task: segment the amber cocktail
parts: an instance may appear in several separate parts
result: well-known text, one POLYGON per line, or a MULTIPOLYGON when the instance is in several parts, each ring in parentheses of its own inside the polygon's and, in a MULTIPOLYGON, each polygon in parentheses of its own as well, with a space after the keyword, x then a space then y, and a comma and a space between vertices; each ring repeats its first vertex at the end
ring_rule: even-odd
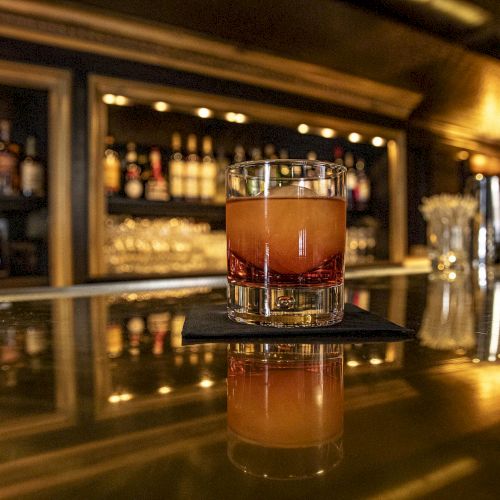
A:
POLYGON ((344 257, 346 226, 345 167, 330 163, 301 160, 273 160, 235 164, 228 168, 226 218, 228 264, 228 316, 236 321, 282 327, 328 325, 340 321, 343 316, 344 257))
POLYGON ((284 478, 310 476, 324 473, 338 463, 342 456, 343 408, 342 346, 330 344, 238 344, 230 346, 228 360, 228 402, 227 406, 229 458, 240 468, 254 475, 284 478))

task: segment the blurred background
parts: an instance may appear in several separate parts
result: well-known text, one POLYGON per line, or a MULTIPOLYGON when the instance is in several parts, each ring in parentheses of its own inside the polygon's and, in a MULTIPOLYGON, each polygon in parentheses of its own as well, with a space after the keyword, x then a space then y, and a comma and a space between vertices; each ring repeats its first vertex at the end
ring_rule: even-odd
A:
POLYGON ((229 162, 263 158, 316 158, 341 162, 348 166, 348 266, 427 265, 428 228, 419 208, 423 198, 443 193, 471 195, 477 200, 477 211, 468 219, 470 256, 478 259, 477 241, 482 227, 488 235, 488 262, 498 262, 500 235, 499 183, 500 163, 500 5, 495 0, 392 0, 363 2, 324 0, 285 2, 209 0, 40 2, 0 0, 0 279, 4 286, 52 285, 141 278, 225 274, 224 197, 224 168, 229 162))

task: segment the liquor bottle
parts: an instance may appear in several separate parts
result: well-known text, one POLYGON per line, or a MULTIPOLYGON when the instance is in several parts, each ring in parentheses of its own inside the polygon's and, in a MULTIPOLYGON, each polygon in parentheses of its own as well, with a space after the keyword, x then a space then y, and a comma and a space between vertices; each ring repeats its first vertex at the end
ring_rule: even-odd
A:
POLYGON ((118 322, 113 322, 106 325, 106 345, 107 353, 108 357, 112 358, 116 358, 120 356, 123 352, 123 336, 122 327, 118 322))
POLYGON ((148 316, 147 321, 147 327, 154 339, 153 344, 153 354, 158 355, 163 354, 164 350, 164 341, 168 331, 169 330, 170 314, 168 311, 163 313, 153 313, 148 316))
POLYGON ((346 152, 344 158, 344 163, 347 168, 346 177, 347 203, 348 210, 355 210, 356 206, 354 197, 357 186, 357 178, 356 171, 354 167, 354 155, 350 152, 346 152))
POLYGON ((359 210, 366 210, 369 204, 371 193, 371 186, 370 181, 365 171, 365 164, 364 160, 360 159, 356 162, 357 182, 356 189, 354 199, 355 197, 356 207, 359 210))
POLYGON ((45 195, 44 184, 44 169, 37 156, 36 143, 36 138, 32 136, 29 136, 26 141, 26 156, 20 165, 21 185, 21 191, 24 196, 39 196, 41 197, 45 195))
POLYGON ((128 343, 129 347, 128 350, 130 355, 135 357, 140 355, 140 346, 142 338, 145 328, 145 322, 143 318, 139 316, 136 316, 129 319, 126 326, 128 333, 128 343))
POLYGON ((181 150, 181 135, 176 131, 172 136, 172 153, 170 157, 168 170, 169 174, 169 179, 170 195, 172 199, 178 201, 183 199, 184 195, 183 179, 185 166, 183 156, 181 150))
POLYGON ((246 155, 244 147, 241 145, 236 145, 235 149, 234 150, 233 163, 237 163, 242 162, 246 160, 246 155))
POLYGON ((148 160, 148 155, 143 152, 139 154, 138 155, 138 163, 141 173, 141 181, 143 185, 143 190, 152 174, 152 173, 148 160))
POLYGON ((189 201, 195 201, 199 199, 200 191, 199 186, 200 182, 200 170, 201 168, 200 159, 197 153, 197 139, 195 134, 189 134, 187 141, 187 155, 185 160, 184 193, 184 198, 189 201))
POLYGON ((344 158, 343 160, 344 153, 342 147, 341 148, 338 144, 334 149, 334 162, 340 165, 344 165, 344 158))
MULTIPOLYGON (((290 166, 291 165, 280 165, 279 170, 279 176, 282 177, 289 178, 287 177, 292 177, 292 170, 290 166)), ((279 158, 282 159, 288 159, 288 152, 286 149, 282 148, 279 153, 279 158)))
POLYGON ((133 199, 138 199, 142 197, 144 190, 144 186, 141 177, 141 169, 138 163, 138 157, 135 143, 127 143, 127 151, 125 161, 124 192, 127 197, 133 199))
POLYGON ((18 159, 12 151, 10 147, 10 129, 11 125, 8 120, 1 120, 0 123, 0 195, 7 196, 11 196, 17 194, 15 187, 15 182, 18 159))
POLYGON ((212 140, 211 136, 204 136, 202 144, 202 149, 203 155, 201 167, 200 182, 200 197, 202 202, 213 202, 216 196, 217 188, 217 166, 213 155, 212 140))
POLYGON ((161 153, 158 147, 153 147, 150 151, 149 160, 152 174, 147 182, 145 195, 147 200, 168 201, 169 195, 167 188, 167 182, 162 170, 162 164, 161 153))
POLYGON ((216 205, 224 205, 226 197, 225 174, 226 168, 229 164, 229 161, 225 154, 224 148, 220 147, 217 151, 217 157, 216 161, 217 165, 217 189, 215 201, 216 205))
POLYGON ((259 147, 255 147, 251 149, 251 157, 252 161, 258 161, 262 160, 262 152, 260 148, 259 147))
POLYGON ((276 149, 274 144, 270 143, 265 145, 264 150, 264 158, 267 159, 277 159, 278 157, 276 154, 276 149))
POLYGON ((103 164, 103 181, 105 194, 109 196, 114 196, 119 194, 121 189, 121 166, 118 153, 113 149, 114 142, 114 138, 108 135, 105 139, 106 148, 104 153, 103 164))

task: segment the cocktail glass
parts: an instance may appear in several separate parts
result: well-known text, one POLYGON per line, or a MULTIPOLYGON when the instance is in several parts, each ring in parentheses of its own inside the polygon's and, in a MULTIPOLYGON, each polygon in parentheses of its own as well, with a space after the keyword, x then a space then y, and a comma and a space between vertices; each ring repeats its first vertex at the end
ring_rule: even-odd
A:
POLYGON ((265 160, 239 163, 228 167, 226 176, 227 186, 226 221, 228 268, 228 316, 235 321, 279 327, 309 327, 330 325, 342 321, 343 309, 344 257, 346 234, 346 210, 345 167, 333 163, 303 160, 265 160))

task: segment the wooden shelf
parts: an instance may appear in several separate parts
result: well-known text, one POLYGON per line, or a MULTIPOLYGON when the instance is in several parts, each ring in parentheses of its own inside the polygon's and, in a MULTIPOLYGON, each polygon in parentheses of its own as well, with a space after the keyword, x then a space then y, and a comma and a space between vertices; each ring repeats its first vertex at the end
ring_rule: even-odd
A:
POLYGON ((33 210, 39 209, 47 206, 47 199, 44 197, 33 197, 11 196, 0 196, 0 213, 11 212, 29 212, 33 210))
POLYGON ((176 202, 170 201, 166 202, 145 200, 135 200, 115 197, 117 198, 108 198, 108 214, 123 214, 135 216, 166 217, 180 217, 191 218, 202 221, 217 223, 224 223, 225 217, 225 206, 221 206, 197 203, 183 202, 176 202))

